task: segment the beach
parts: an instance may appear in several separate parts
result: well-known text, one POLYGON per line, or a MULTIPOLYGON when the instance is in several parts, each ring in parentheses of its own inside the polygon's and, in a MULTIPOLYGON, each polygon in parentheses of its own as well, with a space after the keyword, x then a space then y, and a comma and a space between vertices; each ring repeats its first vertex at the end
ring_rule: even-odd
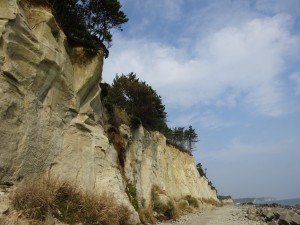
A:
MULTIPOLYGON (((229 205, 222 207, 218 208, 214 208, 200 212, 189 214, 175 221, 162 224, 167 225, 266 225, 289 224, 299 224, 299 222, 293 222, 288 223, 280 222, 275 217, 271 218, 274 213, 273 212, 280 211, 282 220, 294 220, 288 216, 293 210, 282 209, 277 207, 273 208, 267 207, 262 207, 246 205, 229 205), (267 218, 269 216, 270 218, 267 218)), ((293 217, 299 219, 300 216, 298 214, 293 217)))
POLYGON ((268 224, 260 222, 251 220, 246 218, 248 206, 240 206, 231 205, 218 208, 214 208, 199 212, 186 215, 175 221, 170 222, 162 224, 166 225, 221 225, 257 225, 268 224))

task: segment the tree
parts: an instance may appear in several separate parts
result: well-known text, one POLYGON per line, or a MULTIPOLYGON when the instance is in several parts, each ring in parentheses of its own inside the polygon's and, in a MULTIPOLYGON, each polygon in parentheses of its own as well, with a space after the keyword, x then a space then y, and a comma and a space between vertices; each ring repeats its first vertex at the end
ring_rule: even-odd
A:
POLYGON ((176 127, 174 128, 169 130, 167 137, 170 142, 181 148, 185 149, 189 152, 191 153, 193 149, 193 144, 196 142, 198 142, 198 136, 194 129, 193 129, 191 125, 190 125, 188 129, 185 129, 185 127, 176 127))
POLYGON ((106 101, 111 104, 115 104, 124 109, 132 116, 139 119, 142 123, 145 128, 149 130, 154 130, 161 131, 166 128, 166 122, 165 124, 166 116, 165 107, 162 103, 161 97, 148 85, 146 83, 139 80, 134 73, 131 73, 127 75, 116 76, 110 89, 107 96, 106 101))
POLYGON ((44 0, 49 2, 54 10, 54 13, 63 30, 70 41, 76 44, 81 44, 88 48, 97 49, 104 47, 106 50, 108 57, 108 48, 111 47, 112 38, 111 29, 114 28, 121 30, 121 25, 129 20, 121 9, 122 6, 118 0, 80 0, 82 1, 74 0, 44 0))
POLYGON ((122 6, 118 0, 85 0, 84 3, 85 15, 85 19, 87 27, 91 34, 97 37, 107 48, 111 47, 112 37, 112 33, 111 35, 110 29, 115 28, 122 30, 121 25, 124 23, 128 22, 128 18, 121 9, 122 6))
POLYGON ((187 148, 191 153, 193 149, 193 144, 199 141, 197 138, 198 138, 198 136, 196 132, 195 133, 195 128, 194 130, 190 124, 189 129, 184 131, 184 136, 187 143, 186 146, 187 144, 187 148))

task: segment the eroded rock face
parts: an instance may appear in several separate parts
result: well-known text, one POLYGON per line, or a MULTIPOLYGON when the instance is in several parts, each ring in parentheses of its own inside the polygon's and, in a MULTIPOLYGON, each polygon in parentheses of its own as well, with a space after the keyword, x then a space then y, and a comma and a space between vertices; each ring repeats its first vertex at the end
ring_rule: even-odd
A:
MULTIPOLYGON (((166 140, 164 136, 158 132, 148 132, 141 127, 132 134, 122 135, 125 136, 129 136, 128 149, 126 156, 125 173, 129 181, 136 184, 137 191, 140 202, 149 205, 151 201, 151 190, 153 186, 157 186, 171 197, 177 200, 181 199, 188 195, 190 195, 200 200, 212 200, 219 203, 216 193, 208 184, 206 178, 200 176, 195 166, 195 162, 191 156, 185 153, 180 151, 173 147, 166 144, 166 140)), ((122 128, 123 132, 125 134, 126 129, 122 128)))
POLYGON ((2 0, 6 9, 1 6, 1 10, 11 12, 6 14, 0 14, 1 34, 0 62, 1 70, 0 102, 1 138, 0 145, 1 151, 0 162, 0 180, 3 182, 19 180, 29 174, 56 168, 59 164, 59 160, 69 148, 73 150, 69 157, 75 156, 77 152, 84 152, 83 146, 86 136, 90 141, 88 145, 89 152, 96 152, 99 146, 108 146, 108 141, 103 132, 96 136, 93 135, 93 130, 99 122, 100 106, 98 82, 101 78, 103 53, 99 52, 97 56, 91 57, 84 61, 80 59, 85 49, 67 47, 65 36, 58 26, 50 11, 44 8, 21 8, 15 0, 2 0))
POLYGON ((99 82, 101 78, 103 59, 103 52, 99 51, 95 56, 87 56, 83 48, 72 48, 68 46, 65 35, 59 28, 49 9, 38 7, 23 7, 15 0, 1 0, 0 15, 0 123, 0 183, 15 183, 38 173, 46 173, 76 182, 81 188, 99 192, 108 191, 113 193, 121 203, 132 209, 134 219, 138 222, 138 216, 131 205, 125 192, 126 186, 120 172, 116 152, 106 136, 101 125, 101 110, 99 82))
POLYGON ((103 62, 103 52, 99 51, 95 56, 86 55, 86 50, 82 48, 73 48, 69 46, 63 33, 56 22, 50 10, 46 8, 21 5, 22 1, 12 0, 0 0, 0 150, 0 183, 7 183, 18 184, 18 182, 37 174, 50 174, 59 178, 74 181, 83 189, 95 192, 110 192, 123 204, 127 206, 132 211, 132 223, 139 222, 138 215, 130 203, 126 190, 127 180, 136 186, 139 202, 150 203, 151 186, 156 185, 167 192, 170 197, 179 199, 186 195, 191 195, 197 198, 212 199, 217 201, 216 192, 211 190, 204 178, 200 178, 192 157, 166 145, 165 138, 157 132, 150 133, 141 128, 133 133, 124 125, 119 128, 127 143, 124 172, 119 166, 117 152, 108 139, 103 127, 99 84, 101 77, 103 62))

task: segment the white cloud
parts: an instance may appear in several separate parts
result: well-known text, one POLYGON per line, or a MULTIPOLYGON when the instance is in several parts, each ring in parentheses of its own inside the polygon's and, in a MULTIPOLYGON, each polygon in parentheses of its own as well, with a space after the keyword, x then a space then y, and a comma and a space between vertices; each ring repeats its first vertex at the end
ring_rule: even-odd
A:
POLYGON ((290 22, 289 18, 285 16, 277 16, 264 19, 255 19, 239 26, 224 28, 195 43, 195 55, 191 59, 186 49, 175 48, 146 40, 127 40, 117 37, 109 59, 105 62, 104 79, 109 81, 117 73, 123 73, 136 72, 141 79, 145 80, 156 89, 162 95, 165 102, 169 107, 187 107, 200 104, 213 105, 225 105, 233 108, 239 104, 246 105, 252 111, 256 113, 271 116, 276 116, 284 114, 284 106, 283 91, 280 84, 281 75, 285 66, 285 57, 298 45, 297 39, 289 33, 287 29, 290 22))
POLYGON ((210 111, 205 111, 207 112, 202 113, 196 121, 197 122, 198 122, 201 127, 208 129, 217 130, 221 128, 233 126, 234 125, 233 122, 226 121, 218 117, 214 112, 210 111))

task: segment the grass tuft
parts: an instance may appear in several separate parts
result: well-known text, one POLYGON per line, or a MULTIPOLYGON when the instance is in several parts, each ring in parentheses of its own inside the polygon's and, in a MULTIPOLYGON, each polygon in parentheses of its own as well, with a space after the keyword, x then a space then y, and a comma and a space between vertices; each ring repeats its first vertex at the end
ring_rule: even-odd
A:
POLYGON ((70 224, 81 223, 84 225, 126 225, 129 218, 129 212, 127 208, 118 204, 116 200, 113 196, 106 194, 98 195, 91 193, 84 193, 72 183, 68 182, 63 182, 53 181, 53 179, 42 179, 33 181, 27 182, 17 188, 13 197, 13 204, 16 209, 20 211, 22 215, 29 219, 32 219, 38 221, 45 221, 47 217, 52 216, 63 222, 70 224))
POLYGON ((199 204, 198 200, 190 195, 188 195, 183 198, 186 200, 187 200, 188 204, 193 207, 195 208, 199 208, 199 204))
POLYGON ((127 191, 130 197, 130 200, 132 204, 136 211, 138 211, 139 207, 138 201, 137 198, 136 188, 133 184, 129 183, 127 186, 127 191))
POLYGON ((159 214, 164 216, 157 219, 163 220, 165 216, 166 219, 175 219, 179 217, 179 215, 178 210, 176 205, 172 199, 164 200, 161 199, 160 196, 161 195, 167 196, 164 191, 163 191, 157 186, 153 186, 152 189, 151 193, 152 199, 153 210, 159 214))

